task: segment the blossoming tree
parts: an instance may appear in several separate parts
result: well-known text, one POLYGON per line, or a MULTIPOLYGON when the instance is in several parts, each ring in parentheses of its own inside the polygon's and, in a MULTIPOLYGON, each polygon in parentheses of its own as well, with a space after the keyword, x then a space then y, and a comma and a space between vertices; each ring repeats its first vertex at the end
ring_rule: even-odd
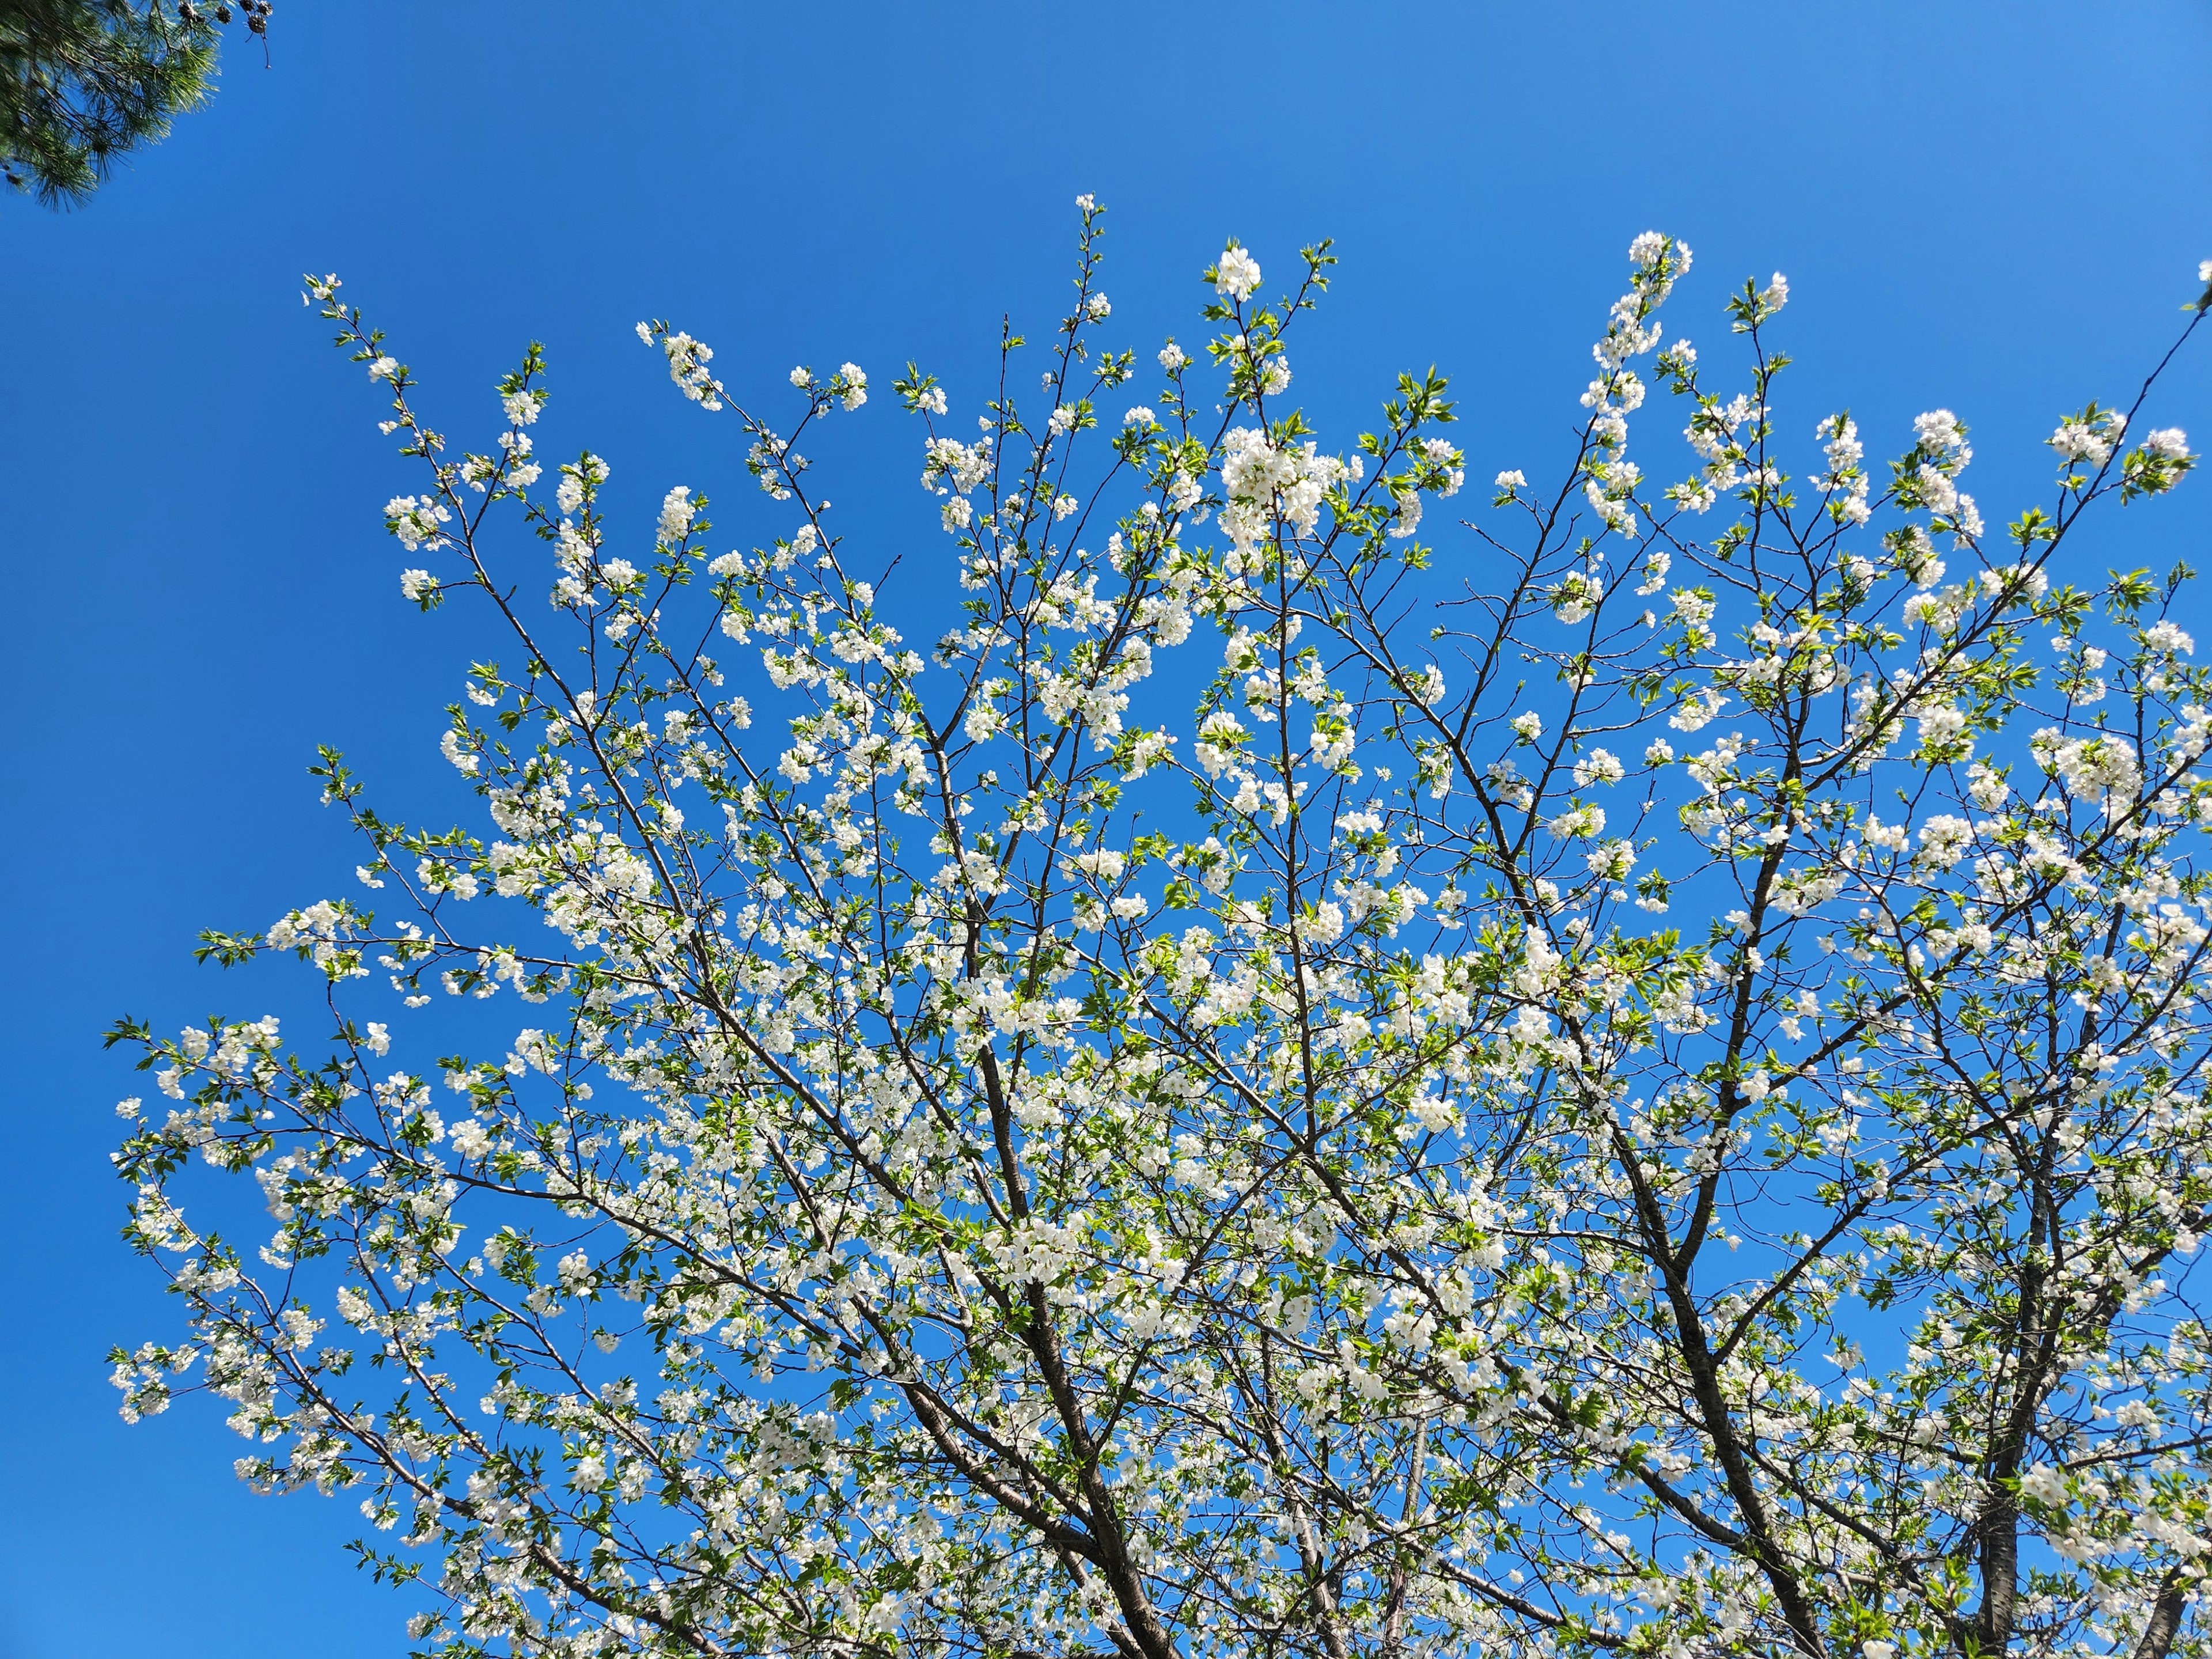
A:
POLYGON ((929 374, 896 380, 960 601, 933 642, 901 635, 882 552, 831 530, 799 445, 871 401, 860 367, 742 395, 670 324, 640 325, 683 394, 741 437, 761 498, 719 539, 690 487, 668 489, 651 532, 615 514, 609 462, 587 450, 544 475, 538 350, 500 384, 496 441, 457 456, 335 276, 309 282, 424 480, 386 510, 422 609, 466 600, 496 638, 443 741, 489 822, 430 833, 379 816, 335 754, 317 772, 365 840, 367 889, 205 944, 225 963, 294 952, 328 984, 329 1040, 288 1048, 273 1020, 118 1030, 173 1104, 123 1103, 133 1243, 169 1276, 185 1329, 115 1358, 127 1418, 201 1389, 229 1400, 254 1486, 355 1493, 377 1571, 416 1585, 418 1649, 438 1655, 1584 1655, 2203 1653, 2209 1335, 2185 1279, 2212 1197, 2203 1079, 2212 691, 2175 617, 2187 574, 2091 576, 2069 548, 2081 517, 2170 490, 2194 463, 2182 434, 2096 403, 2057 425, 2056 478, 2000 532, 1965 490, 1966 427, 1938 410, 1878 469, 1848 415, 1783 414, 1780 276, 1730 298, 1724 369, 1660 331, 1690 249, 1648 233, 1598 344, 1578 441, 1538 486, 1514 470, 1464 526, 1434 534, 1466 471, 1443 380, 1401 378, 1374 429, 1334 446, 1289 399, 1288 337, 1327 288, 1325 245, 1272 301, 1254 253, 1232 243, 1211 268, 1202 350, 1114 344, 1087 198, 1073 306, 1042 351, 1008 333, 996 395, 964 417, 929 374), (1648 483, 1627 438, 1653 390, 1687 422, 1680 481, 1648 483), (487 1001, 475 1052, 417 1054, 407 1012, 441 996, 487 1001), (254 1180, 274 1224, 254 1223, 198 1165, 254 1180))

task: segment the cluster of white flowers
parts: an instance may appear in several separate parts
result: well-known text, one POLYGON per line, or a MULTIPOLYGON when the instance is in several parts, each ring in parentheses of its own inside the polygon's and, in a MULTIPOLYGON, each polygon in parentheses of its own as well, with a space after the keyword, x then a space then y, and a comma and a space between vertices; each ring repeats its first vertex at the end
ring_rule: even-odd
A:
POLYGON ((1918 499, 1936 514, 1939 526, 1953 531, 1957 545, 1964 547, 1978 541, 1984 526, 1974 498, 1957 489, 1955 477, 1972 459, 1972 451, 1966 441, 1966 428, 1949 410, 1937 410, 1915 416, 1916 445, 1912 476, 1918 499))
POLYGON ((1244 302, 1258 288, 1261 280, 1261 267, 1249 253, 1232 242, 1217 262, 1214 278, 1217 292, 1237 303, 1244 302))
POLYGON ((2088 802, 2109 802, 2115 813, 2133 804, 2143 775, 2137 752, 2128 739, 2115 733, 2070 738, 2055 726, 2037 730, 2030 740, 2030 750, 2045 769, 2057 776, 2069 793, 2088 802))
POLYGON ((434 547, 443 544, 447 539, 441 526, 452 521, 452 512, 435 498, 409 495, 392 498, 383 509, 387 526, 406 551, 413 552, 426 545, 434 547))
POLYGON ((658 526, 659 541, 665 546, 673 548, 680 545, 689 534, 696 513, 690 489, 685 486, 675 486, 667 492, 661 507, 658 526))
POLYGON ((722 409, 723 386, 713 377, 706 366, 714 357, 714 351, 686 333, 672 331, 665 323, 640 321, 635 328, 640 340, 649 347, 658 344, 665 354, 672 379, 688 398, 713 412, 722 409))
POLYGON ((1827 471, 1814 481, 1832 496, 1830 508, 1842 520, 1855 525, 1865 524, 1873 514, 1869 501, 1869 480, 1863 465, 1864 450, 1856 422, 1844 414, 1828 416, 1818 426, 1815 435, 1823 442, 1827 471))
MULTIPOLYGON (((1231 539, 1237 564, 1231 567, 1233 574, 1279 525, 1295 536, 1313 535, 1328 492, 1346 480, 1358 480, 1364 470, 1357 454, 1349 463, 1320 453, 1314 440, 1294 447, 1278 448, 1262 428, 1236 427, 1224 434, 1220 474, 1224 492, 1231 498, 1219 516, 1222 527, 1231 539)), ((1400 497, 1401 517, 1406 498, 1400 497)))
POLYGON ((1647 387, 1626 363, 1658 346, 1662 327, 1652 317, 1692 263, 1692 251, 1685 245, 1654 231, 1637 236, 1630 249, 1632 289, 1614 304, 1605 334, 1591 349, 1601 372, 1582 395, 1583 406, 1593 410, 1589 430, 1593 453, 1586 464, 1585 498, 1603 525, 1626 538, 1634 538, 1640 527, 1632 497, 1642 476, 1638 465, 1626 459, 1627 416, 1644 404, 1647 387))
POLYGON ((2127 416, 2122 412, 2092 404, 2087 412, 2062 422, 2046 442, 2069 463, 2084 462, 2094 467, 2100 466, 2109 459, 2124 435, 2127 416))

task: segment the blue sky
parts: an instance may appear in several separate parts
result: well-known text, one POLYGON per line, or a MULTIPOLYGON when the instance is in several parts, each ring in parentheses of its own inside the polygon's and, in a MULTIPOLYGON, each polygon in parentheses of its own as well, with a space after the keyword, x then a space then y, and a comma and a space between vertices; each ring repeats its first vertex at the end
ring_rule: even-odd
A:
MULTIPOLYGON (((344 1501, 250 1499, 228 1474, 240 1448, 203 1401, 131 1431, 117 1422, 101 1355, 167 1328, 161 1300, 115 1239, 125 1194, 105 1167, 128 1073, 97 1039, 125 1012, 161 1024, 283 1006, 298 987, 191 966, 198 927, 252 925, 343 886, 355 856, 303 775, 318 741, 341 745, 395 812, 437 818, 461 810, 434 744, 470 647, 465 624, 403 607, 377 507, 410 480, 372 428, 380 410, 295 298, 301 270, 337 270, 423 379, 438 422, 466 437, 526 339, 548 343, 555 395, 543 441, 608 453, 641 526, 673 482, 737 500, 742 471, 629 332, 639 317, 665 316, 716 346, 724 378, 750 393, 796 362, 866 364, 881 386, 914 356, 973 403, 1004 308, 1043 331, 1062 308, 1079 191, 1111 207, 1106 285, 1133 345, 1199 335, 1197 271, 1232 234, 1280 275, 1299 243, 1333 234, 1345 263, 1297 364, 1322 429, 1345 439, 1402 369, 1437 365, 1457 381, 1473 474, 1555 459, 1633 234, 1656 226, 1692 242, 1698 264, 1668 307, 1669 326, 1718 343, 1727 286, 1784 270, 1802 427, 1848 404, 1881 455, 1920 409, 1948 404, 1973 423, 1984 509, 2010 516, 2061 410, 2128 392, 2172 331, 2212 239, 2212 15, 2196 3, 1772 6, 823 7, 345 4, 281 7, 270 70, 235 53, 217 99, 72 215, 0 202, 0 448, 8 459, 4 691, 0 1077, 12 1152, 0 1172, 0 1659, 402 1653, 404 1602, 362 1581, 337 1548, 355 1518, 344 1501)), ((848 532, 936 554, 911 433, 884 396, 841 436, 848 532)), ((2193 550, 2186 507, 2151 526, 2122 523, 2084 558, 2131 564, 2193 550)), ((2178 370, 2158 419, 2212 434, 2203 352, 2178 370)))

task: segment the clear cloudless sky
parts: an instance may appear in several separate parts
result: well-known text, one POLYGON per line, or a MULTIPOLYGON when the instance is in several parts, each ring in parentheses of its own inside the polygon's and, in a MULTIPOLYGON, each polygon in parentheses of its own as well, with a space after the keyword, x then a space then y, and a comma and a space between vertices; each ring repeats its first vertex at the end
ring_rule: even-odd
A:
MULTIPOLYGON (((887 393, 892 373, 916 356, 972 411, 1002 308, 1041 336, 1061 313, 1079 191, 1109 205, 1106 286, 1131 346, 1203 338, 1196 273, 1233 234, 1279 277, 1302 241, 1337 238, 1339 284, 1294 355, 1301 392, 1338 446, 1402 369, 1437 365, 1459 387, 1471 474, 1554 466, 1632 234, 1659 227, 1697 249, 1666 320, 1720 356, 1726 287, 1786 270, 1791 439, 1849 404, 1878 457, 1903 448, 1913 412, 1949 405, 1975 426, 1977 489, 1996 523, 2047 472, 2037 445, 2062 410, 2128 393, 2173 331, 2212 240, 2212 14, 2200 3, 1565 5, 488 4, 289 0, 274 18, 271 70, 236 37, 218 96, 70 215, 0 201, 0 1659, 399 1655, 406 1603, 358 1575, 339 1547, 358 1521, 349 1499, 250 1498, 228 1472, 241 1447, 204 1400, 126 1430, 103 1377, 107 1347, 173 1330, 169 1309, 116 1238, 126 1194, 108 1170, 115 1098, 145 1086, 98 1042, 108 1022, 304 1008, 296 978, 192 967, 198 927, 252 925, 349 884, 356 854, 303 774, 318 741, 343 746, 391 811, 445 822, 464 806, 434 744, 477 633, 454 608, 428 622, 403 604, 379 506, 414 481, 373 429, 381 405, 296 298, 301 270, 337 270, 424 380, 434 424, 484 447, 495 376, 534 337, 550 347, 554 400, 538 433, 555 459, 586 442, 614 461, 614 505, 642 531, 670 483, 707 489, 733 527, 757 509, 728 432, 681 403, 630 327, 664 316, 713 344, 731 386, 769 404, 792 363, 862 362, 884 395, 839 428, 823 459, 844 527, 942 592, 944 541, 918 489, 919 441, 887 393)), ((2207 477, 2081 556, 2090 566, 2202 552, 2207 477)), ((2198 350, 2154 412, 2212 439, 2211 362, 2198 350)))

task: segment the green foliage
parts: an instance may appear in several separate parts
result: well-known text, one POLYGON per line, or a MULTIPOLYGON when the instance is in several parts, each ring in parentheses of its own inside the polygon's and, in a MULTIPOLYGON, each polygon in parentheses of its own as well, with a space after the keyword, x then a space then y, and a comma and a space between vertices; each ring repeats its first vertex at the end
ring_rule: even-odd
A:
MULTIPOLYGON (((165 137, 174 115, 200 105, 212 89, 221 25, 233 19, 229 4, 216 5, 212 18, 185 0, 171 10, 156 0, 0 0, 0 175, 50 207, 86 201, 124 154, 165 137)), ((251 33, 266 35, 267 0, 241 0, 240 9, 251 33)))

